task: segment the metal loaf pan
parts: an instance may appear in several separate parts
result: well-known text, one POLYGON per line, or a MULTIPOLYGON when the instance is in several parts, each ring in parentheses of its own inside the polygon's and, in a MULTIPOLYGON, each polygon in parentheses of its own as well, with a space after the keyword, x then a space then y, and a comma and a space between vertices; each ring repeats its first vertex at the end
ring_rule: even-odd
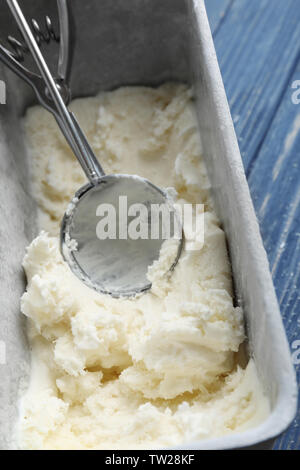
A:
MULTIPOLYGON (((71 0, 77 37, 72 74, 72 88, 74 97, 92 95, 101 90, 108 90, 123 85, 157 85, 168 80, 184 81, 194 86, 197 100, 197 110, 205 157, 219 214, 226 231, 238 302, 244 309, 249 341, 249 354, 254 357, 260 377, 271 404, 271 413, 267 420, 257 427, 242 433, 188 444, 185 449, 217 449, 246 447, 269 440, 283 431, 294 417, 297 398, 295 376, 266 257, 243 169, 241 158, 217 61, 203 0, 85 0, 71 0)), ((20 314, 19 299, 26 285, 21 266, 24 249, 36 233, 35 222, 35 207, 30 195, 30 183, 20 120, 26 108, 35 102, 31 90, 11 73, 0 66, 0 79, 5 81, 7 89, 7 105, 0 105, 0 170, 1 174, 0 197, 1 222, 0 227, 0 301, 1 305, 0 328, 0 342, 6 346, 6 364, 0 364, 0 449, 16 448, 12 433, 18 416, 18 398, 21 390, 26 386, 29 370, 29 351, 24 330, 24 320, 20 314)), ((20 0, 27 14, 41 21, 44 13, 56 18, 56 0, 20 0)), ((3 1, 0 22, 1 41, 16 30, 14 22, 3 1)))

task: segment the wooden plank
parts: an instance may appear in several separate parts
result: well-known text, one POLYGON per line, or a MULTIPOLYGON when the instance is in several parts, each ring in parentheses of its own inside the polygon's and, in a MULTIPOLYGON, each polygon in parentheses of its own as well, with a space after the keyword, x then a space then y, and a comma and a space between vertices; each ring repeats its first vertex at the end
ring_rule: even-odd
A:
MULTIPOLYGON (((259 221, 265 246, 267 251, 274 283, 290 345, 292 351, 300 338, 300 231, 300 168, 299 164, 300 148, 300 105, 293 104, 291 100, 292 90, 290 85, 295 80, 300 78, 300 62, 290 80, 290 82, 267 135, 253 165, 249 178, 250 189, 259 221)), ((300 408, 297 416, 290 429, 277 439, 274 449, 300 449, 300 436, 299 432, 300 420, 300 408)), ((300 364, 296 368, 299 384, 300 378, 300 364)))
MULTIPOLYGON (((216 48, 246 171, 252 196, 259 220, 264 242, 268 255, 273 278, 289 342, 292 350, 299 347, 300 331, 300 186, 299 154, 300 150, 300 105, 293 105, 291 101, 292 90, 291 85, 294 80, 300 80, 300 18, 299 0, 251 0, 235 0, 227 10, 224 18, 214 27, 216 48)), ((274 449, 300 449, 300 407, 297 416, 288 430, 275 441, 274 449)), ((298 384, 300 381, 300 366, 296 365, 298 384)), ((212 15, 208 7, 208 13, 212 15)))
POLYGON ((296 65, 300 51, 300 9, 298 0, 251 0, 239 0, 233 2, 223 22, 215 34, 215 44, 226 90, 237 133, 244 164, 247 172, 265 137, 287 85, 290 76, 296 65))

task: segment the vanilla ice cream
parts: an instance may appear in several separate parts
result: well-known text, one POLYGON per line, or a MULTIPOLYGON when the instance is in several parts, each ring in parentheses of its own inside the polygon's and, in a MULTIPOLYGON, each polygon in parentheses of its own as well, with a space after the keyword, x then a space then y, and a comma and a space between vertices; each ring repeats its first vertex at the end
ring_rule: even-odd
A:
POLYGON ((61 256, 58 235, 61 218, 74 194, 87 180, 50 114, 40 107, 29 108, 24 121, 32 169, 33 193, 38 205, 38 225, 41 232, 28 248, 24 261, 28 285, 21 302, 22 313, 28 317, 28 333, 32 351, 32 364, 29 388, 21 401, 21 416, 18 428, 20 447, 24 449, 96 449, 153 448, 170 446, 245 430, 260 423, 269 414, 269 406, 258 379, 254 361, 250 360, 247 365, 241 364, 241 346, 245 338, 242 311, 233 304, 231 271, 224 232, 214 211, 209 182, 201 155, 201 146, 191 91, 185 85, 167 84, 156 89, 141 87, 124 88, 89 98, 75 100, 71 105, 106 173, 125 173, 141 175, 162 188, 172 187, 179 203, 204 203, 204 245, 198 249, 185 248, 172 275, 165 275, 164 265, 168 265, 172 244, 162 249, 160 258, 149 270, 149 277, 153 283, 151 291, 134 298, 117 298, 95 292, 77 279, 61 256))

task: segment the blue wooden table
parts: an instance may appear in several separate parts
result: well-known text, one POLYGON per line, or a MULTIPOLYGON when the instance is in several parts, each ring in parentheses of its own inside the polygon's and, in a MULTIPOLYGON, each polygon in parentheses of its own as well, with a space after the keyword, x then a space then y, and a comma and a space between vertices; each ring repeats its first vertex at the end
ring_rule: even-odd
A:
MULTIPOLYGON (((206 0, 206 6, 221 70, 251 193, 258 218, 265 247, 267 251, 273 278, 298 378, 300 384, 300 338, 300 0, 206 0)), ((288 430, 275 441, 274 449, 300 449, 300 407, 297 416, 288 430)))

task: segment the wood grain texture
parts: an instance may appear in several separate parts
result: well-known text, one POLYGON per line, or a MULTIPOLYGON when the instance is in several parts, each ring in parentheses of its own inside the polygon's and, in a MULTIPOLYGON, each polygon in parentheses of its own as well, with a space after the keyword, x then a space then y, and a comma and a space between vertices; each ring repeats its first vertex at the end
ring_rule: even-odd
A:
POLYGON ((218 29, 221 25, 224 20, 225 20, 227 12, 228 12, 234 0, 206 0, 205 2, 208 16, 212 33, 215 35, 218 29))
MULTIPOLYGON (((206 0, 208 15, 211 22, 218 57, 246 172, 265 247, 267 251, 273 278, 291 350, 294 351, 300 338, 300 162, 300 105, 293 104, 291 98, 293 91, 291 87, 294 80, 300 80, 300 0, 236 0, 229 2, 225 0, 206 0)), ((287 431, 275 441, 274 449, 300 449, 300 408, 297 417, 287 431)), ((300 378, 300 365, 295 365, 299 384, 300 378)))

